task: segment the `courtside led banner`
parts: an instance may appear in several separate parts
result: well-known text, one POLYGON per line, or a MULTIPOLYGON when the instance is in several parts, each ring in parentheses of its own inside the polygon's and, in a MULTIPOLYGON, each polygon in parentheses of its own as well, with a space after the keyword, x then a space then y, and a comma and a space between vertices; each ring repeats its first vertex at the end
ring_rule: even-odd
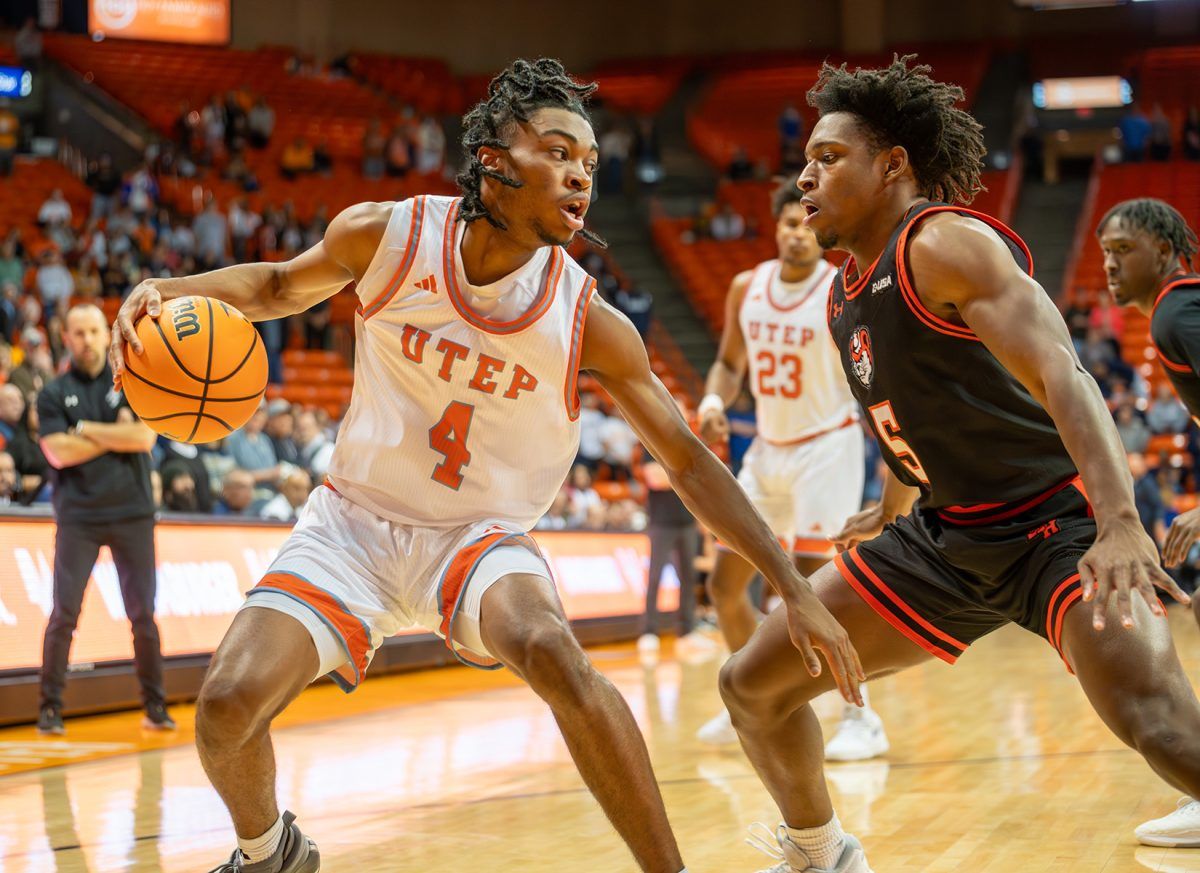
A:
MULTIPOLYGON (((158 579, 156 615, 166 656, 213 652, 249 589, 261 578, 290 528, 263 526, 160 524, 156 530, 158 579)), ((535 536, 553 570, 568 617, 574 619, 635 615, 643 612, 649 549, 647 537, 637 534, 547 533, 535 536)), ((55 526, 52 521, 0 516, 0 670, 33 669, 40 667, 42 636, 52 605, 55 526)), ((71 652, 71 664, 77 666, 132 658, 132 643, 115 567, 105 547, 90 580, 71 652)), ((667 612, 678 608, 678 581, 669 567, 660 590, 660 608, 667 612)))
POLYGON ((104 37, 201 44, 227 44, 230 40, 230 0, 89 0, 88 28, 91 34, 104 37))

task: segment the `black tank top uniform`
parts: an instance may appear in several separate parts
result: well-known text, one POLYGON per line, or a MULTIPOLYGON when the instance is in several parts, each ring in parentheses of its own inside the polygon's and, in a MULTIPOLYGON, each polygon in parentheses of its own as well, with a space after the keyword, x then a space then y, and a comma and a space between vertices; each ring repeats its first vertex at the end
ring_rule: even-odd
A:
POLYGON ((1200 327, 1200 274, 1181 272, 1166 282, 1157 296, 1151 316, 1150 332, 1155 351, 1176 392, 1193 417, 1200 423, 1200 327))
POLYGON ((908 246, 928 218, 948 212, 973 218, 989 226, 1009 248, 1017 265, 1032 276, 1032 258, 1025 243, 998 219, 956 206, 933 202, 916 205, 905 215, 878 259, 863 272, 849 258, 835 278, 828 308, 829 325, 851 388, 879 442, 885 462, 899 480, 922 492, 912 513, 887 526, 881 536, 837 557, 836 563, 845 580, 889 623, 931 654, 952 664, 972 641, 1012 620, 1048 639, 1061 652, 1061 623, 1067 609, 1082 596, 1076 564, 1095 538, 1095 526, 1074 465, 1048 413, 1002 365, 970 329, 937 316, 920 301, 908 262, 908 246))

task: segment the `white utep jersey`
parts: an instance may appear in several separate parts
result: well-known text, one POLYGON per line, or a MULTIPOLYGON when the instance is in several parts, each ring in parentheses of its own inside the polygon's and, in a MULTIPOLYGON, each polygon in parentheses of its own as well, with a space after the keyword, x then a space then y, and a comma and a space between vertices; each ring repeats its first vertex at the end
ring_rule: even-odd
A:
POLYGON ((357 290, 362 305, 356 321, 355 380, 350 408, 340 430, 327 476, 337 491, 383 518, 418 526, 449 527, 495 518, 529 530, 551 504, 576 455, 579 438, 577 376, 586 313, 595 288, 594 280, 559 247, 542 248, 528 264, 489 288, 473 289, 467 283, 458 250, 465 224, 457 221, 459 198, 422 196, 395 204, 384 238, 357 290), (507 320, 486 318, 468 306, 467 298, 487 293, 499 307, 530 299, 507 320))
POLYGON ((760 263, 754 270, 738 316, 746 347, 751 391, 756 399, 757 427, 762 440, 778 445, 798 442, 840 426, 857 417, 858 408, 848 386, 837 351, 828 329, 827 308, 835 268, 823 259, 810 278, 789 288, 780 281, 780 261, 773 260, 760 263))

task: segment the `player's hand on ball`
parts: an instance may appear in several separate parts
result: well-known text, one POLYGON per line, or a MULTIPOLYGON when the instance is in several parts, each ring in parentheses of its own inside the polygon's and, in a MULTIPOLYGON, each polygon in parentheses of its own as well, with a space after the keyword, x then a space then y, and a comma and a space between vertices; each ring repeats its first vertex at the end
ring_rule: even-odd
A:
POLYGON ((859 657, 846 632, 809 587, 798 602, 785 602, 789 633, 793 643, 803 656, 809 673, 814 677, 821 675, 822 667, 816 652, 820 652, 828 663, 839 691, 846 701, 861 707, 863 703, 860 686, 866 679, 859 657))
POLYGON ((840 553, 846 551, 861 543, 874 538, 881 533, 885 524, 881 505, 877 505, 854 514, 846 521, 841 531, 830 538, 840 553))
POLYGON ((162 296, 156 285, 156 279, 151 278, 139 283, 126 298, 119 309, 111 337, 109 356, 115 388, 121 389, 121 379, 124 368, 124 345, 128 342, 135 354, 141 354, 143 350, 135 329, 136 322, 145 314, 157 319, 162 312, 162 296))
POLYGON ((703 441, 707 444, 716 444, 728 441, 730 428, 728 419, 724 411, 714 410, 708 410, 702 416, 700 422, 700 434, 703 441))
POLYGON ((1200 508, 1196 508, 1181 514, 1175 518, 1168 533, 1163 550, 1163 560, 1166 566, 1173 567, 1181 565, 1186 558, 1192 546, 1200 537, 1200 508))
POLYGON ((1118 612, 1123 627, 1133 627, 1132 597, 1135 592, 1144 600, 1155 615, 1163 616, 1163 609, 1154 590, 1156 586, 1181 603, 1189 604, 1189 598, 1162 568, 1157 548, 1138 520, 1113 522, 1098 534, 1096 541, 1080 560, 1079 569, 1084 601, 1093 602, 1093 624, 1096 630, 1103 630, 1110 602, 1115 594, 1118 612))

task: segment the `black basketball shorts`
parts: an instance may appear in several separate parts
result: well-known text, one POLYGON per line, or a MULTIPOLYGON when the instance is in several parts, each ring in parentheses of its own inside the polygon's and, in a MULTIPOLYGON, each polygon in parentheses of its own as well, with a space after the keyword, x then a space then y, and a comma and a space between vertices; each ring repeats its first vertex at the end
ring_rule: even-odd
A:
POLYGON ((1077 563, 1095 540, 1096 527, 1090 505, 1077 478, 1060 483, 1038 496, 1014 503, 932 509, 920 508, 890 524, 876 538, 835 557, 835 563, 847 583, 891 625, 929 653, 951 664, 977 639, 1011 621, 1047 639, 1062 657, 1061 636, 1065 612, 1083 596, 1077 563))

